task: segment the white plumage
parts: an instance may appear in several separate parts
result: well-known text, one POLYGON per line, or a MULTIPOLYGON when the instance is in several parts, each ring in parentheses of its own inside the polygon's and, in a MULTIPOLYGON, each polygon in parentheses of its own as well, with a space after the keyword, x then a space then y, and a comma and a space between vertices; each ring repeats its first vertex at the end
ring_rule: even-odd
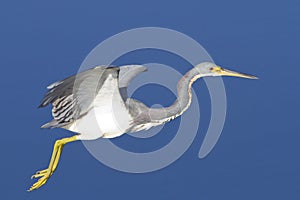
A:
POLYGON ((132 119, 129 112, 126 108, 125 104, 119 92, 118 83, 118 79, 113 77, 112 75, 108 75, 107 79, 104 81, 103 85, 96 96, 92 104, 92 107, 85 116, 73 122, 71 126, 66 128, 69 130, 80 134, 80 140, 93 140, 101 137, 106 138, 111 138, 119 136, 125 133, 130 126, 132 119))

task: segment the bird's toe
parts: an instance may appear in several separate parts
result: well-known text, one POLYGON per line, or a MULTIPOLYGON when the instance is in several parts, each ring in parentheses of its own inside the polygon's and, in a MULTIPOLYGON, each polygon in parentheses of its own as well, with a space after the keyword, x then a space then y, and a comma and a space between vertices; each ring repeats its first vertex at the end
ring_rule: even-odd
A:
POLYGON ((37 171, 33 176, 32 174, 31 179, 41 177, 45 175, 49 172, 49 169, 45 169, 43 170, 37 171))
MULTIPOLYGON (((33 184, 28 191, 32 191, 39 188, 46 183, 49 178, 51 175, 48 173, 42 176, 42 177, 38 179, 38 181, 33 184)), ((34 176, 36 175, 32 175, 34 176)), ((35 178, 37 177, 33 177, 35 178)))

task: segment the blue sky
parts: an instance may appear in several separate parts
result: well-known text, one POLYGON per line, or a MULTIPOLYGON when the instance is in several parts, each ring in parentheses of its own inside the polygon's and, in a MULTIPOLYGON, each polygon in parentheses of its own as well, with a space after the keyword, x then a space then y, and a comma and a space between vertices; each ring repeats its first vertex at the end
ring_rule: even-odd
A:
MULTIPOLYGON (((286 1, 253 1, 243 2, 235 0, 221 1, 193 1, 180 3, 171 1, 130 1, 126 2, 108 1, 57 1, 45 2, 28 0, 30 1, 1 1, 0 12, 1 99, 1 130, 0 151, 3 158, 0 167, 0 198, 21 199, 52 199, 56 198, 89 199, 194 199, 300 199, 300 167, 299 154, 300 146, 299 103, 300 23, 299 2, 290 0, 286 1), (216 63, 225 67, 257 75, 260 79, 256 81, 244 80, 233 78, 224 78, 227 95, 227 117, 221 138, 212 152, 203 160, 198 159, 197 155, 210 119, 209 96, 204 82, 200 80, 193 86, 201 103, 201 119, 199 133, 188 151, 178 160, 167 168, 149 174, 129 174, 116 171, 105 166, 92 157, 80 142, 67 145, 64 150, 58 170, 44 187, 37 191, 30 193, 25 191, 33 182, 29 177, 37 170, 47 166, 54 141, 59 138, 72 135, 64 130, 41 130, 39 126, 50 119, 50 107, 43 109, 36 109, 48 84, 76 73, 83 60, 96 45, 110 36, 125 30, 145 26, 165 27, 179 31, 191 37, 204 46, 216 63)), ((132 140, 127 136, 116 139, 115 142, 130 149, 134 148, 138 151, 144 148, 153 148, 164 145, 176 130, 178 119, 165 126, 161 134, 167 134, 156 139, 132 140)), ((122 58, 117 63, 162 62, 173 66, 184 73, 183 62, 166 54, 144 53, 122 58)), ((162 88, 151 86, 137 92, 137 96, 148 104, 159 103, 165 105, 170 104, 175 97, 162 88)))

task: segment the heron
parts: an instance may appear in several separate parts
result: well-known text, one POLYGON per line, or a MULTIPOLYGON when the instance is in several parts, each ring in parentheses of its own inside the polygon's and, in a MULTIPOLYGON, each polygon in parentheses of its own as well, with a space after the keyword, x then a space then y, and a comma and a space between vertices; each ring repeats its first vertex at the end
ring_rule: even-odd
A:
POLYGON ((41 128, 61 128, 66 129, 74 133, 73 136, 56 140, 48 167, 43 170, 37 171, 31 178, 39 178, 27 191, 32 191, 39 188, 47 182, 57 168, 64 145, 71 142, 83 140, 95 140, 99 138, 114 138, 122 135, 126 133, 131 133, 149 129, 149 128, 163 124, 172 120, 181 115, 187 110, 191 103, 192 99, 191 87, 194 82, 201 77, 215 76, 229 76, 252 79, 257 79, 257 77, 250 75, 225 69, 211 62, 202 62, 191 69, 180 79, 177 85, 177 99, 170 106, 162 108, 150 108, 140 101, 127 96, 127 88, 132 79, 142 72, 144 72, 148 69, 142 65, 129 65, 117 67, 100 66, 84 71, 52 84, 47 87, 48 90, 43 99, 39 107, 44 107, 52 103, 52 112, 53 120, 41 126, 41 128))

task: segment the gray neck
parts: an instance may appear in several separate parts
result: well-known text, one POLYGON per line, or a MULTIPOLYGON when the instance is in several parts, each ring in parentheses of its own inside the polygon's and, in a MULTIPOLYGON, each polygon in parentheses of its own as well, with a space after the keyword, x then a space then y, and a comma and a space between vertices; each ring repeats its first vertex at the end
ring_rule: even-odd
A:
POLYGON ((184 75, 180 80, 177 85, 177 98, 175 102, 170 106, 165 108, 150 108, 149 111, 150 117, 152 122, 157 123, 163 123, 171 120, 183 114, 183 112, 187 110, 191 103, 192 99, 192 94, 191 89, 192 83, 196 81, 197 79, 201 77, 198 70, 195 68, 193 68, 184 75))

